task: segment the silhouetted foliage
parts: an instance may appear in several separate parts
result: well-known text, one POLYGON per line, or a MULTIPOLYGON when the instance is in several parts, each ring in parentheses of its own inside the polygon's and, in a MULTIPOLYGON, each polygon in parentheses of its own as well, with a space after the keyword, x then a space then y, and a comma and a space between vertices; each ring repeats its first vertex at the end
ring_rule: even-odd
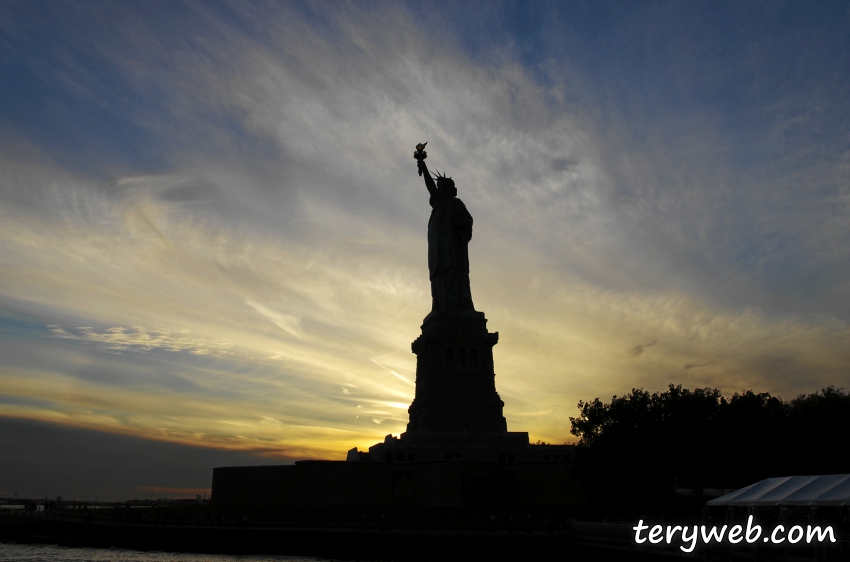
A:
POLYGON ((842 390, 829 387, 812 394, 799 396, 788 402, 766 393, 741 392, 726 400, 719 390, 710 388, 690 390, 671 384, 666 392, 650 394, 642 389, 633 389, 631 393, 604 403, 597 398, 589 402, 579 401, 579 416, 572 419, 571 433, 579 438, 578 447, 579 469, 594 503, 612 512, 660 511, 668 513, 675 502, 674 487, 697 489, 697 502, 703 488, 738 488, 768 477, 791 475, 850 473, 850 463, 842 441, 850 428, 850 396, 842 390))

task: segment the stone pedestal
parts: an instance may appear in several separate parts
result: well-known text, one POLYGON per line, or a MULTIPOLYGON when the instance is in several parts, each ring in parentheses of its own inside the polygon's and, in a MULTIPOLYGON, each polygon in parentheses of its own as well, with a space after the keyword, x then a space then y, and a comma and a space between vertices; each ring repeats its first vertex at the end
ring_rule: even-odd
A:
POLYGON ((506 421, 503 415, 503 403, 496 390, 492 347, 498 342, 498 333, 487 332, 485 313, 469 311, 457 313, 429 314, 422 326, 422 334, 412 344, 412 351, 417 355, 416 386, 415 398, 409 409, 410 420, 407 427, 408 433, 429 432, 449 432, 490 433, 507 431, 506 421))

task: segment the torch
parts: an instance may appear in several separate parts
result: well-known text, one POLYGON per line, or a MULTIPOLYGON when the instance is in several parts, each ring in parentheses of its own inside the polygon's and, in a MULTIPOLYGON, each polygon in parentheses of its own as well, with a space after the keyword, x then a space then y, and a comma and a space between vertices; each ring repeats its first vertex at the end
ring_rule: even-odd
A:
MULTIPOLYGON (((427 144, 427 142, 416 145, 416 150, 412 156, 416 159, 418 163, 422 163, 427 157, 427 153, 423 150, 427 144)), ((423 171, 421 166, 419 166, 419 176, 422 176, 423 171)))

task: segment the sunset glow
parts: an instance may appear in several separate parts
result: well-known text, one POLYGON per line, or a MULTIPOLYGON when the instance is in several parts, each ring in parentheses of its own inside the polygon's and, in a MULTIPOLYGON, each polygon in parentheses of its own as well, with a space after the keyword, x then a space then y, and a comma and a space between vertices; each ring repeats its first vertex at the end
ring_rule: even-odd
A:
MULTIPOLYGON (((569 419, 579 401, 625 393, 633 388, 716 387, 729 394, 749 388, 786 397, 850 383, 850 136, 834 120, 849 111, 847 5, 723 4, 721 11, 757 21, 751 30, 726 25, 709 4, 617 4, 621 9, 539 5, 524 13, 529 30, 515 24, 517 5, 495 5, 487 22, 472 23, 471 8, 425 3, 192 4, 31 3, 0 6, 4 75, 0 117, 0 416, 200 448, 245 453, 265 464, 308 458, 336 459, 404 431, 415 382, 415 357, 409 349, 430 306, 427 258, 428 197, 411 155, 417 142, 428 142, 429 164, 450 174, 475 221, 469 251, 473 301, 500 337, 495 353, 496 381, 510 429, 549 442, 572 442, 569 419), (845 11, 833 28, 829 9, 845 11)), ((199 483, 139 482, 139 490, 204 490, 205 473, 199 483)), ((76 493, 47 481, 32 494, 76 493)), ((0 495, 21 491, 10 471, 0 495)))

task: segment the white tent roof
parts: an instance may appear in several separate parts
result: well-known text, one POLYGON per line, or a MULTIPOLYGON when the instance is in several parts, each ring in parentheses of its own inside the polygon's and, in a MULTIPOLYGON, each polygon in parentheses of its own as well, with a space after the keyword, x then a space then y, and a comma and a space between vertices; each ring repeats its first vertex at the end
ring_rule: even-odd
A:
POLYGON ((796 476, 769 478, 707 502, 708 506, 775 506, 779 505, 816 506, 850 506, 850 474, 837 474, 839 475, 796 476))

